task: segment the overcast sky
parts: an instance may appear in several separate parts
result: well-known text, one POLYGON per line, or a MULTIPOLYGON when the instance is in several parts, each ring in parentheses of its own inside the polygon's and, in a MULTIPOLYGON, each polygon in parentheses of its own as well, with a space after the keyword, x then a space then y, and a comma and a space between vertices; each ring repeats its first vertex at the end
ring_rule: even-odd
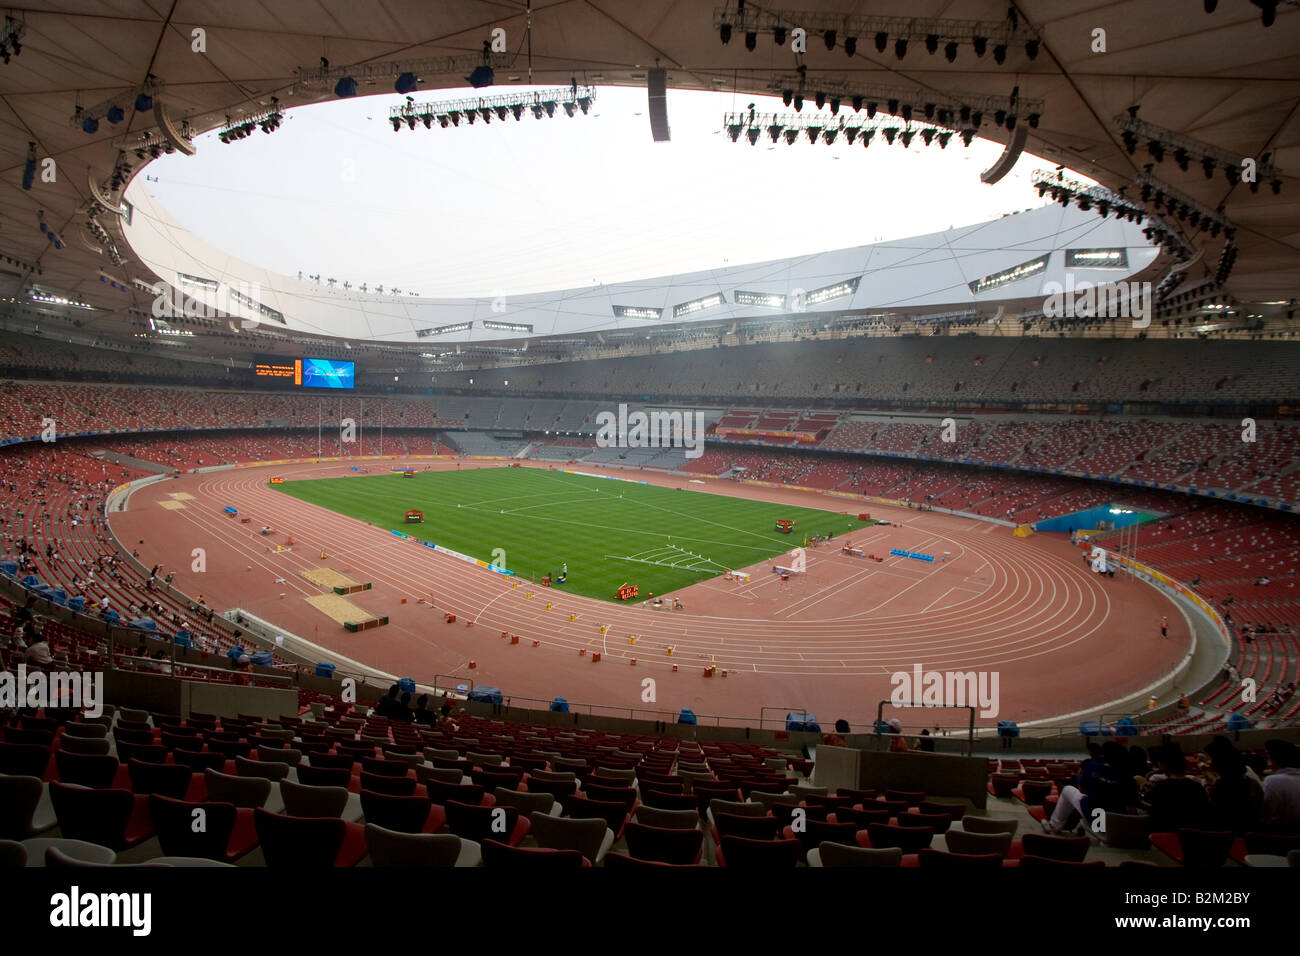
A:
MULTIPOLYGON (((148 185, 179 221, 210 244, 249 262, 287 275, 312 274, 436 296, 515 294, 631 280, 804 254, 939 231, 1042 205, 1029 180, 1033 169, 1055 167, 1028 154, 996 187, 978 179, 1003 147, 979 139, 967 150, 956 136, 944 151, 915 139, 909 151, 876 138, 870 147, 807 143, 731 142, 722 127, 727 110, 788 111, 779 100, 728 94, 668 91, 669 143, 651 141, 645 89, 601 87, 591 114, 501 122, 393 132, 389 108, 404 101, 396 95, 329 102, 291 111, 278 131, 222 145, 214 133, 199 139, 194 157, 165 156, 147 167, 148 185)), ((472 95, 472 90, 416 95, 417 104, 472 95)))

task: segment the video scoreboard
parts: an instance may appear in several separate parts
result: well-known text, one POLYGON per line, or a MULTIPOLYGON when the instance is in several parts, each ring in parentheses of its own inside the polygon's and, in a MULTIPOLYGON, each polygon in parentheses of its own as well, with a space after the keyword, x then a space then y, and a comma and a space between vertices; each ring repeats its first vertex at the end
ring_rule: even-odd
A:
POLYGON ((275 379, 288 387, 350 389, 354 387, 355 363, 321 358, 294 358, 269 357, 257 360, 254 364, 254 374, 256 378, 275 379))

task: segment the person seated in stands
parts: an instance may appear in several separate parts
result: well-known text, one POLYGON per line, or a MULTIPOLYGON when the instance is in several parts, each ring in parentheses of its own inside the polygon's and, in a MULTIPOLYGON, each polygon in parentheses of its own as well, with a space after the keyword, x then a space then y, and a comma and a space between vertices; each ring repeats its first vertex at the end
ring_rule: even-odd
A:
POLYGON ((401 722, 410 722, 414 720, 414 716, 411 707, 411 694, 409 693, 402 693, 400 698, 396 705, 388 716, 390 720, 395 720, 401 722))
POLYGON ((1136 783, 1128 765, 1128 755, 1125 747, 1113 741, 1109 741, 1101 747, 1102 764, 1098 767, 1089 771, 1088 764, 1081 773, 1078 786, 1068 785, 1063 788, 1052 816, 1043 823, 1044 831, 1053 834, 1061 834, 1074 824, 1076 816, 1091 822, 1093 810, 1100 808, 1108 812, 1126 812, 1138 803, 1139 796, 1136 783))
POLYGON ((1264 826, 1269 830, 1294 834, 1300 833, 1300 748, 1288 741, 1273 739, 1264 743, 1268 761, 1268 773, 1265 777, 1262 786, 1264 800, 1263 817, 1264 826))
POLYGON ((391 717, 399 704, 398 699, 399 688, 397 684, 391 685, 386 695, 379 700, 374 706, 373 713, 378 716, 387 717, 391 717))
POLYGON ((428 695, 422 694, 416 700, 416 706, 413 712, 414 722, 425 725, 434 725, 437 721, 437 713, 428 708, 428 695))
POLYGON ((1171 743, 1153 749, 1151 756, 1159 771, 1159 779, 1148 785, 1143 796, 1143 803, 1149 812, 1152 832, 1176 832, 1181 828, 1203 828, 1210 820, 1212 813, 1207 792, 1200 782, 1187 776, 1187 764, 1186 757, 1177 743, 1171 743))
POLYGON ((1141 746, 1131 746, 1127 748, 1128 758, 1128 767, 1139 787, 1144 786, 1151 768, 1151 763, 1147 753, 1141 746))
POLYGON ((20 625, 34 622, 34 613, 35 597, 29 596, 23 606, 16 612, 16 620, 20 625))
POLYGON ((1267 704, 1269 716, 1274 714, 1284 706, 1291 698, 1294 694, 1295 688, 1295 682, 1291 681, 1287 685, 1278 687, 1270 698, 1267 704))
POLYGON ((53 663, 54 658, 49 644, 43 636, 37 636, 35 641, 26 650, 24 659, 27 664, 39 667, 46 667, 53 663))
POLYGON ((887 733, 891 735, 889 750, 891 752, 908 752, 910 749, 907 740, 902 734, 902 724, 900 718, 892 718, 887 721, 887 733))
POLYGON ((1208 766, 1202 765, 1212 811, 1211 822, 1214 828, 1228 830, 1240 834, 1256 829, 1263 814, 1263 794, 1261 785, 1252 775, 1242 755, 1225 736, 1218 735, 1205 747, 1203 756, 1208 758, 1208 766))
POLYGON ((925 752, 931 753, 935 752, 935 741, 928 728, 923 728, 918 743, 918 751, 925 752))

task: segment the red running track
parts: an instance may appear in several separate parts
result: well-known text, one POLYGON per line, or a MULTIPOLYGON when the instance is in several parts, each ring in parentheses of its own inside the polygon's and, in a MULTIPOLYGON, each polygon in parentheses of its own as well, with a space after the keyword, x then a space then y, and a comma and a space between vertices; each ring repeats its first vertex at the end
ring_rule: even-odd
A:
MULTIPOLYGON (((434 674, 456 675, 501 688, 509 697, 548 700, 556 695, 621 710, 675 712, 683 707, 754 723, 763 707, 809 709, 827 725, 842 716, 856 727, 869 726, 897 671, 990 671, 999 674, 1000 713, 976 723, 1038 720, 1090 710, 1137 693, 1170 672, 1188 649, 1189 625, 1174 603, 1154 589, 1125 577, 1100 579, 1060 535, 1014 538, 1007 527, 955 516, 870 505, 823 494, 708 480, 708 491, 853 513, 865 507, 896 525, 865 527, 851 542, 876 555, 896 548, 948 556, 933 564, 889 556, 882 563, 844 555, 837 545, 808 549, 808 572, 783 583, 766 562, 753 567, 748 585, 713 578, 676 592, 685 609, 673 611, 594 600, 522 583, 400 539, 381 529, 286 496, 265 483, 273 475, 295 478, 357 475, 345 464, 323 462, 233 469, 160 482, 134 492, 127 511, 110 515, 111 529, 148 564, 159 562, 176 573, 176 586, 218 608, 241 607, 321 646, 325 660, 334 654, 428 684, 434 674), (324 591, 298 574, 323 565, 374 585, 351 599, 370 613, 389 616, 389 626, 353 634, 304 601, 324 591), (193 548, 206 549, 206 572, 191 572, 193 548), (655 680, 655 702, 643 701, 645 677, 655 680), (270 553, 288 534, 295 544, 291 552, 270 553), (1161 615, 1170 619, 1170 639, 1158 635, 1161 615), (245 525, 222 513, 227 504, 238 508, 245 525), (257 533, 264 523, 280 532, 271 539, 257 533), (503 631, 521 636, 517 646, 500 637, 503 631), (446 610, 459 616, 455 626, 444 622, 446 610), (703 676, 716 663, 718 676, 703 676)), ((701 479, 646 471, 636 477, 667 486, 688 486, 701 479)), ((965 715, 945 710, 924 721, 903 718, 909 729, 931 722, 964 723, 965 715)), ((462 467, 503 467, 500 462, 474 462, 462 467)), ((456 468, 455 462, 438 461, 433 469, 456 468)))

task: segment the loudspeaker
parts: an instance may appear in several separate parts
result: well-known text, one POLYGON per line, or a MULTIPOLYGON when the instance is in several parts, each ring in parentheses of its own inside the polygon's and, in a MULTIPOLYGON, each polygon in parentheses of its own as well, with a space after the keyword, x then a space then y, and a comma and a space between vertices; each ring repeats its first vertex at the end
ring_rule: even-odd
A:
POLYGON ((1021 155, 1027 139, 1027 124, 1019 123, 1005 148, 1003 153, 992 167, 982 173, 980 178, 986 184, 995 184, 1011 171, 1021 155))
POLYGON ((649 70, 647 81, 649 114, 653 141, 658 142, 670 141, 670 133, 666 111, 666 69, 656 67, 649 70))
POLYGON ((161 133, 165 137, 175 150, 187 156, 195 155, 196 149, 190 140, 185 137, 179 128, 175 125, 161 99, 156 97, 154 101, 153 113, 161 133))

